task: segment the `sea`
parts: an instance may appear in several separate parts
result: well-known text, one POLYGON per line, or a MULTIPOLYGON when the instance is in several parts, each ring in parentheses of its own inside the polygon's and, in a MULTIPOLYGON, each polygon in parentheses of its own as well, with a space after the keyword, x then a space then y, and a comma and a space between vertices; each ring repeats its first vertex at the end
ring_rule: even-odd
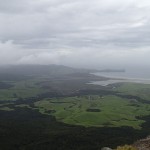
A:
POLYGON ((150 69, 140 68, 134 69, 134 68, 132 69, 126 69, 125 72, 100 72, 94 73, 95 75, 102 76, 110 78, 111 79, 109 79, 105 81, 95 81, 89 83, 91 84, 95 84, 99 85, 106 86, 110 84, 122 82, 140 83, 143 84, 150 84, 150 69))

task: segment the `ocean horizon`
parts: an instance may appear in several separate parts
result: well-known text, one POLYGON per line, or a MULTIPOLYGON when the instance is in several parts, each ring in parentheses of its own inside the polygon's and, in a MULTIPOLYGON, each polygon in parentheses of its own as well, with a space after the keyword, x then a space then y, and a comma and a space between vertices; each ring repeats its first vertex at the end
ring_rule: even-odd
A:
POLYGON ((94 84, 104 86, 106 86, 110 84, 127 82, 133 83, 146 84, 150 84, 150 70, 146 70, 142 69, 141 70, 137 69, 139 70, 130 70, 123 72, 100 72, 94 73, 94 75, 107 77, 109 78, 111 78, 105 81, 92 81, 88 84, 94 84))
POLYGON ((147 80, 149 79, 150 81, 150 69, 146 68, 145 70, 145 68, 141 68, 137 69, 133 68, 134 69, 125 69, 125 72, 100 72, 94 73, 95 75, 108 77, 112 78, 116 78, 131 79, 140 79, 145 80, 143 79, 147 80))

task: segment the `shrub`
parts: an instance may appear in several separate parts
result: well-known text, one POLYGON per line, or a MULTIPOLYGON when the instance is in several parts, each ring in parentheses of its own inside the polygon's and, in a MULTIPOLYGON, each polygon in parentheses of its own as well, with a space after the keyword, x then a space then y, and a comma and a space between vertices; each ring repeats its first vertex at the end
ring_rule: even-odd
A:
POLYGON ((117 150, 138 150, 134 147, 129 145, 124 145, 126 146, 121 146, 117 147, 117 150))

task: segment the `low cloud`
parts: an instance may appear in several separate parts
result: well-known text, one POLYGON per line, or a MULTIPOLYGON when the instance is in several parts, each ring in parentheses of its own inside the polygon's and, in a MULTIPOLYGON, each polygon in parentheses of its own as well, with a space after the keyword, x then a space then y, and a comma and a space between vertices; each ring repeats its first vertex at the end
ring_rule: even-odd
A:
POLYGON ((75 0, 77 1, 69 0, 18 0, 4 1, 0 0, 1 5, 0 10, 0 64, 61 64, 79 67, 106 67, 110 66, 119 67, 139 64, 143 66, 147 65, 150 53, 150 12, 150 2, 147 0, 139 1, 141 0, 128 0, 124 1, 116 0, 92 0, 75 0))

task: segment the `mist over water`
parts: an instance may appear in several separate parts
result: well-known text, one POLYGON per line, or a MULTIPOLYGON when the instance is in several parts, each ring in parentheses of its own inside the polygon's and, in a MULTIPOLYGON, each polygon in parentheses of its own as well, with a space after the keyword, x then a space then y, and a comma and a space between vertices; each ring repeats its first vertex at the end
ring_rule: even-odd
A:
POLYGON ((125 82, 135 83, 146 84, 150 84, 150 70, 148 69, 141 68, 137 69, 133 68, 135 69, 129 69, 124 72, 101 72, 95 73, 95 75, 107 77, 111 78, 105 81, 94 81, 89 84, 94 84, 103 86, 107 86, 107 85, 116 83, 125 82))
POLYGON ((143 79, 150 80, 150 69, 146 68, 129 68, 124 70, 126 71, 124 72, 104 72, 94 73, 97 75, 109 77, 120 78, 126 78, 133 79, 131 78, 136 79, 143 79))

